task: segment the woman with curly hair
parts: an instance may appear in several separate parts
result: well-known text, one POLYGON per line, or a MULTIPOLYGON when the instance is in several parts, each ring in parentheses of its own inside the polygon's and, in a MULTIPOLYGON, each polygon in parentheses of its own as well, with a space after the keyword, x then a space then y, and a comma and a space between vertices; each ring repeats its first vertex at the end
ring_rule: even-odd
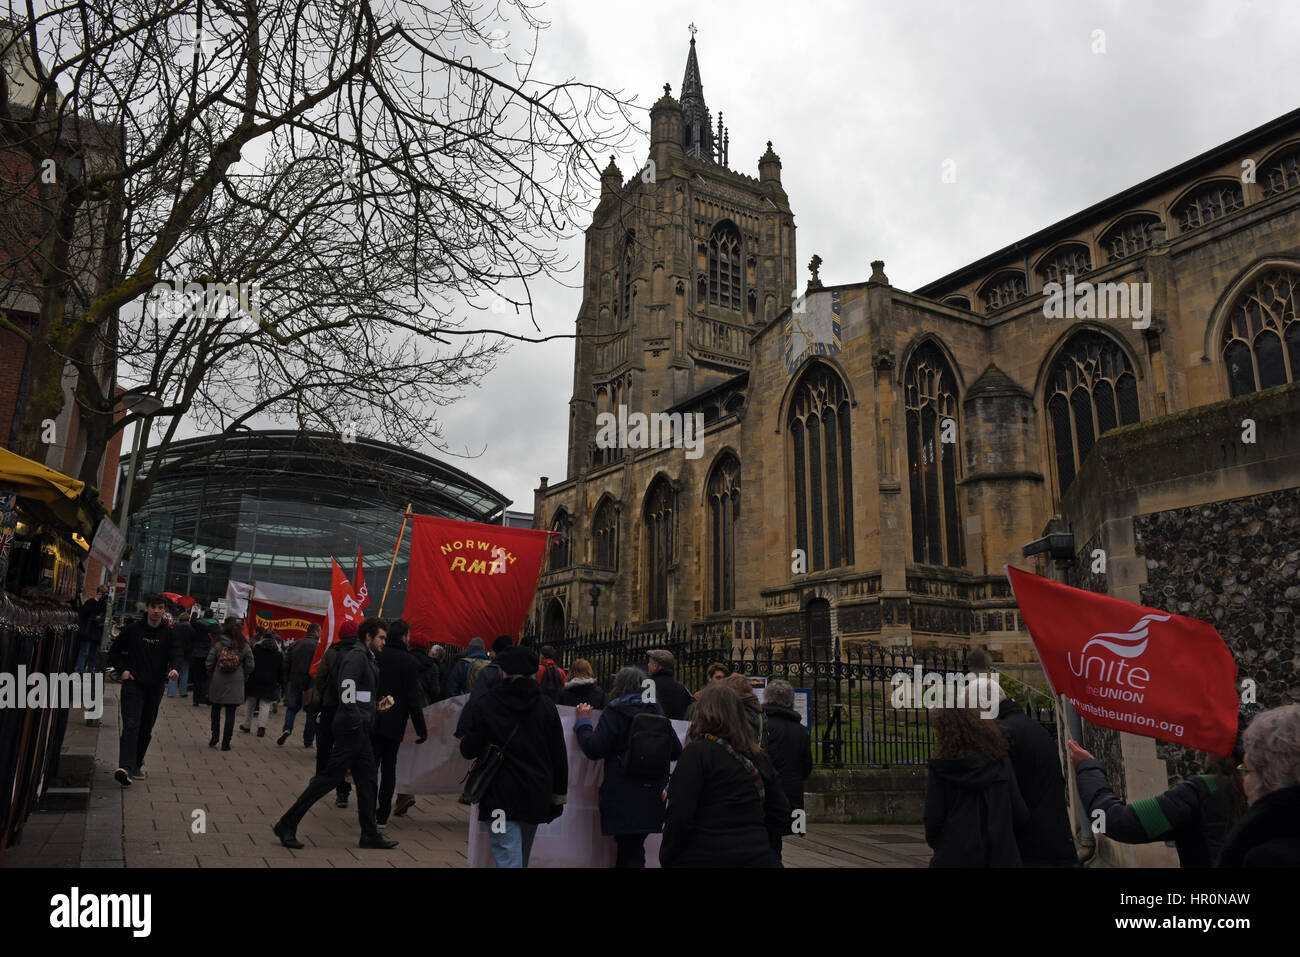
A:
POLYGON ((933 723, 936 734, 934 755, 929 761, 924 820, 926 841, 935 851, 930 867, 1021 867, 1022 863, 1014 831, 1028 822, 1030 815, 1018 788, 1008 751, 1008 744, 996 721, 981 719, 981 710, 965 707, 939 709, 933 723))

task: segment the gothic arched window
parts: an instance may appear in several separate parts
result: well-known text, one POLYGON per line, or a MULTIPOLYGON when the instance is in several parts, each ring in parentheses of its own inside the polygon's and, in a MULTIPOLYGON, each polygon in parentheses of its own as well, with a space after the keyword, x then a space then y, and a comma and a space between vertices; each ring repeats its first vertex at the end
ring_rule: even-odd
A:
POLYGON ((1044 285, 1051 282, 1064 283, 1067 275, 1080 277, 1092 270, 1091 253, 1087 246, 1077 243, 1070 243, 1057 248, 1039 264, 1038 273, 1044 285))
POLYGON ((674 493, 668 482, 660 476, 652 484, 646 495, 644 514, 645 529, 646 581, 645 593, 647 618, 653 620, 667 619, 668 611, 667 581, 668 569, 672 562, 673 538, 673 513, 674 493))
POLYGON ((1068 488, 1098 437, 1117 426, 1137 423, 1140 417, 1136 377, 1126 354, 1114 340, 1098 332, 1088 330, 1079 332, 1069 339, 1054 365, 1046 387, 1046 402, 1061 494, 1068 488))
POLYGON ((829 601, 824 598, 813 598, 808 604, 804 612, 803 652, 805 657, 814 660, 829 660, 832 652, 832 640, 829 601))
POLYGON ((623 259, 620 275, 621 299, 621 308, 619 312, 620 326, 625 326, 630 322, 632 301, 633 297, 632 290, 634 276, 633 259, 635 240, 635 230, 629 230, 625 238, 623 259))
POLYGON ((714 228, 708 243, 708 303, 740 312, 742 300, 741 277, 741 241, 737 227, 729 221, 724 221, 714 228))
POLYGON ((1221 350, 1228 368, 1231 395, 1235 397, 1300 379, 1300 323, 1297 319, 1300 303, 1300 271, 1273 268, 1267 271, 1237 298, 1231 309, 1224 329, 1221 350))
POLYGON ((1244 202, 1242 186, 1238 180, 1216 180, 1201 185, 1171 210, 1171 215, 1179 220, 1180 232, 1187 232, 1207 224, 1229 213, 1243 208, 1244 202))
POLYGON ((957 469, 958 449, 957 426, 958 402, 955 375, 940 350, 931 342, 919 347, 908 363, 904 380, 914 562, 933 565, 962 566, 964 560, 957 492, 957 469))
POLYGON ((734 455, 727 454, 715 466, 709 478, 706 497, 709 523, 711 584, 711 611, 718 612, 735 607, 735 528, 739 518, 740 504, 740 464, 734 455))
POLYGON ((1262 174, 1258 179, 1264 197, 1267 198, 1300 186, 1300 145, 1294 144, 1269 158, 1262 166, 1262 174))
POLYGON ((807 569, 813 571, 850 565, 854 562, 853 533, 850 404, 845 386, 832 368, 814 361, 805 372, 791 402, 788 424, 793 448, 793 480, 796 545, 808 558, 807 569))
POLYGON ((1108 261, 1113 262, 1141 252, 1150 247, 1151 243, 1149 232, 1152 225, 1160 222, 1159 216, 1147 213, 1139 213, 1127 217, 1117 223, 1103 238, 1100 245, 1107 250, 1108 261))
POLYGON ((565 509, 560 509, 556 514, 551 525, 551 531, 556 534, 551 537, 548 570, 555 571, 570 567, 572 563, 572 537, 573 519, 565 509))
POLYGON ((616 571, 618 566, 618 510, 612 498, 604 497, 594 513, 593 528, 595 565, 599 568, 616 571))
POLYGON ((1028 295, 1025 274, 1017 270, 1008 270, 994 276, 980 289, 979 297, 983 300, 987 313, 1001 308, 1028 295))

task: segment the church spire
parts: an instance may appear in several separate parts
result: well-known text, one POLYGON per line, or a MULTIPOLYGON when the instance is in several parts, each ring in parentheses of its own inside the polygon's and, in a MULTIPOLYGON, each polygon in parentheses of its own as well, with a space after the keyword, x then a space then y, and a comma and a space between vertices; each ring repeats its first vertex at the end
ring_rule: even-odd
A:
POLYGON ((711 116, 705 102, 695 46, 696 26, 692 23, 689 28, 692 34, 681 92, 680 101, 684 116, 683 146, 687 154, 712 161, 717 161, 717 153, 711 116))

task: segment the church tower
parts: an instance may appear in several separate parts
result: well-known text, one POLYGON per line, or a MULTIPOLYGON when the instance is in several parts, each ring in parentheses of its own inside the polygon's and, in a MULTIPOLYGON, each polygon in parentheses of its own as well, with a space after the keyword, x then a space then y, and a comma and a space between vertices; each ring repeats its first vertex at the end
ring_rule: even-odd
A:
POLYGON ((719 111, 716 126, 706 105, 695 40, 691 37, 680 100, 672 97, 670 85, 651 109, 651 138, 648 162, 625 181, 612 157, 602 176, 600 201, 586 234, 583 301, 578 315, 573 395, 570 406, 568 477, 573 478, 619 460, 623 451, 595 448, 596 415, 626 405, 629 412, 662 412, 749 369, 749 343, 754 331, 776 317, 792 300, 796 284, 794 220, 780 177, 781 163, 768 141, 755 178, 729 168, 729 135, 719 111))

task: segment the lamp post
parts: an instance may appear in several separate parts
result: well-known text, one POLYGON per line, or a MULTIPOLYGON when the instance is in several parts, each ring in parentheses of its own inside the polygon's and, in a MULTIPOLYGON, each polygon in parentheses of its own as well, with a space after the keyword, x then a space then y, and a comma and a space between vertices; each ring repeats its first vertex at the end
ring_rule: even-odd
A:
MULTIPOLYGON (((142 392, 126 392, 119 399, 129 411, 139 414, 135 428, 131 461, 123 494, 121 531, 122 541, 126 541, 128 529, 132 490, 139 463, 144 423, 163 407, 163 402, 156 397, 142 392)), ((109 571, 111 582, 101 642, 101 652, 107 644, 111 630, 116 593, 116 581, 121 561, 121 557, 109 571)))
POLYGON ((598 608, 598 604, 601 588, 597 585, 593 584, 590 590, 590 595, 592 600, 593 622, 593 633, 597 631, 598 627, 597 612, 598 608))

